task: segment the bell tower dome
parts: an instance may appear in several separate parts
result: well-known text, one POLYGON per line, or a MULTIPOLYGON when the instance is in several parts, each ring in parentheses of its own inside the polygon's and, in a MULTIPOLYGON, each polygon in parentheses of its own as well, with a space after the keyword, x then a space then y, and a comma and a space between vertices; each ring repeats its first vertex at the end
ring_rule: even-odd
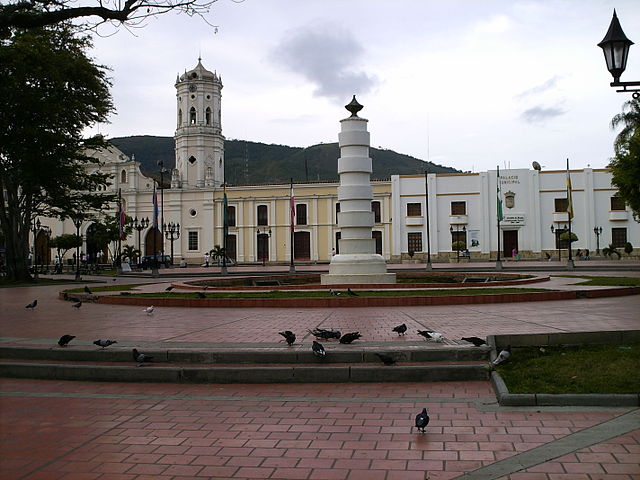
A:
POLYGON ((175 168, 172 173, 172 188, 189 188, 216 187, 222 185, 224 178, 224 138, 221 127, 221 93, 222 85, 221 78, 214 72, 208 71, 202 64, 199 57, 197 67, 178 76, 175 83, 177 107, 177 128, 175 134, 175 151, 176 157, 175 168))

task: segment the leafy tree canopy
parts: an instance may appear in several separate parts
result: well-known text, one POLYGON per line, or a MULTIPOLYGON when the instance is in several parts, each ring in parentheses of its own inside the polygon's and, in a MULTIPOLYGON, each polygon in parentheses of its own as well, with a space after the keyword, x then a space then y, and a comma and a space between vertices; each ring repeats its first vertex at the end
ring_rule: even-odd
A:
MULTIPOLYGON (((123 23, 129 27, 141 26, 147 18, 174 11, 203 17, 217 0, 8 0, 0 4, 0 38, 6 38, 10 36, 12 28, 31 29, 54 25, 78 18, 82 24, 89 28, 93 28, 106 23, 111 24, 116 28, 123 23)), ((233 0, 239 3, 244 0, 233 0)))
POLYGON ((613 118, 611 124, 612 128, 623 126, 614 143, 615 155, 608 166, 612 172, 612 183, 618 190, 618 194, 633 211, 635 220, 640 222, 640 99, 633 99, 624 103, 623 112, 613 118))
POLYGON ((98 161, 86 155, 87 149, 98 149, 107 145, 102 137, 83 138, 82 130, 97 122, 105 122, 113 108, 110 95, 106 68, 96 64, 85 55, 91 43, 88 37, 78 35, 73 26, 63 24, 53 27, 30 30, 12 30, 8 38, 0 40, 0 131, 0 197, 6 200, 0 203, 0 226, 5 235, 7 251, 7 271, 9 280, 27 280, 29 275, 26 263, 30 222, 37 216, 66 218, 80 216, 86 217, 90 212, 105 209, 113 197, 97 191, 108 185, 108 175, 97 170, 87 171, 86 166, 98 161))

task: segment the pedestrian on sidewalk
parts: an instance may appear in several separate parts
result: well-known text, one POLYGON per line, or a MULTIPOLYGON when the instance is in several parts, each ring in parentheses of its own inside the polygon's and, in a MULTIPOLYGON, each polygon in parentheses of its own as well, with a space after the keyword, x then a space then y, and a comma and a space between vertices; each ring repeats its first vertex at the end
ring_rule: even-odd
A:
POLYGON ((590 260, 590 251, 587 247, 587 249, 585 249, 584 259, 586 260, 590 260))
POLYGON ((209 267, 209 263, 210 257, 209 252, 206 252, 204 255, 204 265, 205 267, 209 267))

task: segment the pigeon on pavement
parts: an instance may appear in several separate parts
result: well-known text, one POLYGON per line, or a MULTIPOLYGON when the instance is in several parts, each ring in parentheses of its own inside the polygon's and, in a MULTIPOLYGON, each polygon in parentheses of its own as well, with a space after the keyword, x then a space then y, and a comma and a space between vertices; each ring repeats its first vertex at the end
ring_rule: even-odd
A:
POLYGON ((427 340, 432 340, 436 342, 441 343, 443 340, 444 336, 440 333, 435 332, 426 330, 418 330, 418 334, 422 336, 427 340))
POLYGON ((61 336, 58 342, 58 344, 60 347, 64 347, 68 345, 70 341, 77 337, 73 336, 75 335, 70 335, 66 334, 66 335, 61 336))
POLYGON ((30 309, 35 309, 37 305, 38 302, 37 299, 25 306, 25 308, 30 309))
POLYGON ((89 287, 85 285, 84 288, 84 292, 88 294, 92 294, 92 292, 89 287))
POLYGON ((382 364, 389 366, 389 365, 393 365, 397 362, 396 361, 393 357, 385 354, 375 353, 375 355, 384 363, 382 364))
POLYGON ((341 294, 341 292, 331 289, 329 291, 331 296, 340 296, 341 294))
POLYGON ((329 329, 316 328, 313 330, 307 330, 317 338, 324 339, 326 340, 335 338, 336 339, 340 339, 341 335, 341 332, 337 330, 329 329))
POLYGON ((154 305, 147 307, 142 311, 144 312, 148 315, 152 315, 154 310, 154 305))
POLYGON ((393 332, 397 332, 399 336, 400 335, 404 335, 407 330, 407 328, 406 324, 403 323, 403 324, 397 326, 392 329, 393 332))
POLYGON ((106 339, 100 339, 95 341, 92 343, 103 348, 107 347, 113 344, 117 343, 117 341, 106 339))
POLYGON ((511 357, 511 345, 507 345, 507 347, 503 349, 493 361, 493 365, 498 365, 504 362, 511 357))
POLYGON ((315 356, 323 358, 326 357, 326 352, 323 346, 323 345, 316 341, 313 341, 312 348, 313 353, 315 356))
POLYGON ((78 302, 73 304, 72 307, 77 308, 75 309, 80 309, 80 308, 82 305, 82 301, 80 301, 78 302))
POLYGON ((284 337, 287 342, 287 343, 290 347, 295 341, 296 339, 296 335, 291 331, 287 330, 282 332, 278 332, 279 334, 280 335, 284 337))
POLYGON ((486 345, 486 341, 478 337, 473 336, 471 337, 462 337, 461 340, 469 342, 474 344, 474 346, 479 347, 479 346, 486 345))
POLYGON ((346 333, 340 338, 339 342, 342 344, 350 344, 354 341, 362 337, 362 335, 358 332, 349 332, 351 333, 346 333))
POLYGON ((352 291, 349 287, 347 290, 348 295, 353 297, 358 296, 359 296, 356 292, 352 291))
POLYGON ((146 362, 150 362, 153 360, 153 356, 139 352, 135 347, 132 351, 134 361, 138 362, 139 366, 146 362))
POLYGON ((430 420, 426 408, 423 408, 422 412, 416 415, 415 422, 415 426, 418 430, 419 432, 424 433, 425 433, 425 429, 427 426, 430 420))

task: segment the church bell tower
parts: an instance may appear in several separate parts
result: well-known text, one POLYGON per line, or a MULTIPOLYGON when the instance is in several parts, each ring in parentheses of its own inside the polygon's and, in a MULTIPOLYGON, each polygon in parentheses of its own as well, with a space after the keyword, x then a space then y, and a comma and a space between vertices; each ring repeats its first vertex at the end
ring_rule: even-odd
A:
POLYGON ((224 180, 224 137, 221 132, 221 95, 222 83, 217 74, 204 68, 199 57, 197 66, 176 78, 177 126, 175 134, 175 148, 176 160, 171 183, 171 188, 196 188, 221 186, 224 180))

